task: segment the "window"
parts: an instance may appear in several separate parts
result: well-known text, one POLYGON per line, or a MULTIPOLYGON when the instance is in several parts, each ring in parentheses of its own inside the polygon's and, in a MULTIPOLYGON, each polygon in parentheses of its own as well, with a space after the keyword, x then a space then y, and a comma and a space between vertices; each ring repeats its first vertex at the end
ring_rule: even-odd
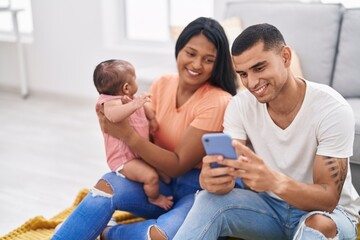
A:
POLYGON ((125 0, 126 26, 126 38, 133 40, 142 40, 165 41, 171 40, 171 28, 174 27, 184 26, 199 16, 213 17, 213 0, 199 0, 195 1, 191 0, 154 0, 150 1, 146 0, 125 0))
POLYGON ((214 17, 214 0, 150 0, 103 0, 102 2, 105 45, 112 48, 119 46, 128 50, 135 50, 148 51, 152 48, 156 48, 156 51, 172 51, 172 46, 174 42, 172 36, 173 31, 183 27, 191 21, 200 16, 210 17, 214 17))
POLYGON ((20 34, 27 39, 32 36, 33 28, 32 16, 31 9, 31 0, 0 0, 0 40, 11 41, 15 41, 14 29, 11 12, 9 9, 23 9, 17 13, 17 17, 20 34))
POLYGON ((169 17, 168 6, 170 3, 166 0, 125 0, 125 9, 126 27, 125 34, 127 39, 132 40, 165 41, 169 40, 168 33, 169 17))

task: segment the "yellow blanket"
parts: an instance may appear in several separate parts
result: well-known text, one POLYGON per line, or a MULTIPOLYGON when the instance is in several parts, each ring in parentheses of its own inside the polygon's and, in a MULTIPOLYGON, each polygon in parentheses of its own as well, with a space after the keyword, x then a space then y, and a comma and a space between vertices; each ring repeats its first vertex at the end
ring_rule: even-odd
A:
MULTIPOLYGON (((0 238, 0 240, 46 240, 50 239, 54 232, 55 227, 60 223, 64 221, 81 201, 85 197, 88 192, 88 189, 84 189, 79 192, 72 206, 64 210, 60 213, 48 220, 41 216, 38 216, 30 219, 21 226, 4 236, 0 238)), ((135 216, 127 212, 121 211, 116 211, 113 216, 117 222, 122 223, 128 223, 142 221, 143 219, 135 216)))

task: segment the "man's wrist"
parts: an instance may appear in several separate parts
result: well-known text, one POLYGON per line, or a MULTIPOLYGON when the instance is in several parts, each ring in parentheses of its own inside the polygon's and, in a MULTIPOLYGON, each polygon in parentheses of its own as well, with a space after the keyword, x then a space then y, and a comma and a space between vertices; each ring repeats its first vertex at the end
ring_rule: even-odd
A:
POLYGON ((279 172, 277 172, 274 184, 272 184, 273 188, 269 190, 271 191, 277 195, 279 196, 284 194, 285 192, 286 194, 288 184, 288 180, 289 178, 285 175, 279 172))

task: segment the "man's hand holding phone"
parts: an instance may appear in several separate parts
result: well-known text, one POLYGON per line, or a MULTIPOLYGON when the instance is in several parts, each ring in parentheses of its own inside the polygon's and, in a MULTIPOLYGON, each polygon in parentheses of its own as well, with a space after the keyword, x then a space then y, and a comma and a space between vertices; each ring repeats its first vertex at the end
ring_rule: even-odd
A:
POLYGON ((234 188, 235 184, 235 180, 233 176, 229 175, 230 168, 226 167, 211 167, 211 164, 217 162, 224 157, 220 155, 208 155, 203 158, 203 163, 200 175, 200 183, 201 187, 211 193, 220 194, 225 194, 229 192, 234 188))
MULTIPOLYGON (((217 181, 222 181, 218 184, 225 184, 228 180, 228 178, 231 172, 235 171, 235 169, 230 167, 226 163, 225 166, 219 162, 227 163, 225 162, 229 161, 237 160, 238 157, 234 148, 232 145, 232 140, 230 136, 226 134, 222 133, 211 133, 207 134, 204 134, 202 138, 202 142, 206 152, 208 156, 204 157, 203 162, 203 168, 206 168, 208 162, 211 168, 215 168, 210 172, 217 178, 217 181)), ((244 186, 242 181, 238 178, 236 182, 242 189, 244 186)))

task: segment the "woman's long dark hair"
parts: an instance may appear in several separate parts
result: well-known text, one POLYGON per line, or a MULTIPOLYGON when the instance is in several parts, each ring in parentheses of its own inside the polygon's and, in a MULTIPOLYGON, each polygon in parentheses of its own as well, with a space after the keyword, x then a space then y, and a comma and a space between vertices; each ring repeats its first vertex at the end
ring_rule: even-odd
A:
POLYGON ((219 87, 224 90, 228 92, 232 95, 235 95, 237 91, 237 80, 236 73, 234 69, 231 57, 229 45, 225 32, 222 26, 216 20, 209 18, 203 17, 199 17, 193 21, 188 24, 181 33, 178 38, 175 47, 175 57, 177 58, 179 52, 188 42, 192 37, 197 35, 202 34, 212 43, 214 44, 217 50, 217 54, 212 73, 208 81, 211 85, 219 87))

